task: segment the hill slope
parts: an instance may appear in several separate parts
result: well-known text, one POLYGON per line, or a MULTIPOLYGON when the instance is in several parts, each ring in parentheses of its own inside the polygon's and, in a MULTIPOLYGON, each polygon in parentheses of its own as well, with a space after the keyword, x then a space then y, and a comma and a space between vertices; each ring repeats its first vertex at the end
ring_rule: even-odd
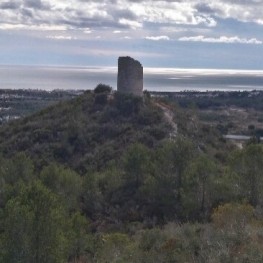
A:
POLYGON ((98 169, 102 168, 110 161, 118 158, 127 147, 134 142, 140 142, 150 147, 154 147, 157 143, 168 135, 170 128, 168 124, 163 120, 163 114, 161 110, 156 107, 147 98, 144 102, 141 98, 123 94, 116 93, 112 95, 108 93, 97 93, 87 92, 82 95, 69 101, 57 104, 29 117, 8 124, 0 128, 0 150, 7 158, 17 152, 24 152, 33 159, 38 168, 54 161, 67 165, 79 172, 84 173, 89 169, 98 169))

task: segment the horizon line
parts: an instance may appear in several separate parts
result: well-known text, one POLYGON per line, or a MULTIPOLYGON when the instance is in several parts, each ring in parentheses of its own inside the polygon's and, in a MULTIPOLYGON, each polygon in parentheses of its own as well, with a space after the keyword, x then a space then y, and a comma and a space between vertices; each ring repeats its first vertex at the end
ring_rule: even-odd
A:
MULTIPOLYGON (((157 70, 170 71, 176 70, 177 71, 191 71, 202 72, 207 71, 207 72, 211 71, 218 72, 252 72, 262 72, 263 74, 263 68, 261 69, 250 69, 228 68, 209 68, 205 67, 203 68, 191 67, 193 68, 187 67, 159 67, 147 66, 143 66, 143 69, 147 71, 157 70)), ((1 64, 0 62, 0 67, 32 67, 37 68, 35 67, 44 68, 53 68, 74 69, 92 69, 90 68, 97 69, 112 69, 117 70, 118 66, 96 65, 64 65, 58 64, 60 65, 50 64, 1 64)))

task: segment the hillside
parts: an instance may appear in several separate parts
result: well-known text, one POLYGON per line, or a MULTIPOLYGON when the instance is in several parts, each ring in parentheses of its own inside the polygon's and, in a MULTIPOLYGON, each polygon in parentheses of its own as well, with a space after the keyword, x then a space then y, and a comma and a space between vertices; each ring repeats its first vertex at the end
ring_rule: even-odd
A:
POLYGON ((198 112, 194 107, 180 108, 175 101, 157 98, 151 98, 146 94, 143 98, 117 93, 111 93, 110 88, 100 84, 93 92, 87 92, 69 101, 61 102, 26 118, 4 124, 0 129, 0 211, 0 262, 76 263, 137 262, 190 262, 218 263, 227 262, 255 262, 259 263, 263 261, 262 229, 263 221, 262 203, 263 197, 263 147, 254 140, 247 142, 241 150, 221 139, 219 129, 199 120, 198 112))
POLYGON ((118 158, 131 143, 139 142, 149 147, 154 147, 161 140, 167 137, 170 128, 163 118, 163 112, 147 99, 143 102, 141 98, 117 93, 113 94, 101 91, 97 93, 87 92, 69 101, 61 102, 55 105, 23 119, 15 121, 1 127, 0 132, 0 150, 5 157, 10 157, 18 152, 25 152, 34 162, 36 166, 40 168, 52 162, 57 162, 65 165, 83 174, 88 170, 99 170, 104 167, 110 161, 118 158))

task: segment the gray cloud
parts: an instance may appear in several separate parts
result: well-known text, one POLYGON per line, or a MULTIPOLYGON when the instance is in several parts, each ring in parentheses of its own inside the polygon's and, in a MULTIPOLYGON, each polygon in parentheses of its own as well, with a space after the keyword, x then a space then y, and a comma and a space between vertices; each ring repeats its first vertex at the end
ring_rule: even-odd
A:
POLYGON ((20 3, 18 2, 12 1, 14 2, 5 2, 1 4, 0 5, 0 9, 6 10, 4 9, 7 9, 14 10, 19 8, 20 7, 20 3))
POLYGON ((135 20, 137 19, 137 15, 133 12, 131 10, 125 9, 117 9, 112 7, 108 10, 110 15, 114 18, 118 20, 118 19, 123 18, 129 19, 131 20, 135 20))
POLYGON ((23 14, 24 19, 28 18, 32 18, 30 19, 34 18, 34 14, 32 10, 26 8, 22 8, 21 11, 22 16, 23 14))
POLYGON ((16 25, 21 26, 34 25, 40 29, 42 25, 59 26, 64 26, 70 29, 76 29, 93 28, 100 29, 108 28, 117 29, 124 28, 128 29, 141 28, 147 30, 149 25, 157 30, 163 26, 185 26, 189 27, 194 26, 211 27, 217 24, 216 18, 232 18, 244 22, 254 22, 259 24, 263 24, 263 20, 261 11, 263 7, 263 0, 241 0, 237 1, 227 0, 165 0, 161 1, 143 0, 102 0, 100 1, 90 0, 15 0, 13 1, 7 1, 0 4, 0 24, 15 26, 16 25))
POLYGON ((16 0, 12 1, 11 1, 0 3, 0 9, 8 9, 13 10, 17 9, 21 6, 21 2, 19 1, 14 1, 16 0))
POLYGON ((36 10, 43 10, 41 11, 51 10, 51 3, 53 2, 47 3, 49 2, 44 2, 41 0, 24 0, 23 6, 29 8, 36 10))
POLYGON ((214 9, 209 6, 211 5, 204 3, 199 3, 195 5, 196 10, 201 13, 211 14, 215 14, 217 10, 214 9))
POLYGON ((220 1, 231 5, 239 5, 243 6, 246 5, 244 6, 258 5, 262 4, 262 1, 260 0, 240 0, 236 1, 228 0, 222 0, 220 1))

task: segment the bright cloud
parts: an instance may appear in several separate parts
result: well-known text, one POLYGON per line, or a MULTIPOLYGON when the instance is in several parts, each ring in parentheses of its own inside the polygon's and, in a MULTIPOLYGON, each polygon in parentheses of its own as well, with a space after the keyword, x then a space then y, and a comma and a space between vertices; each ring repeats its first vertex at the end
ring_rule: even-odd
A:
POLYGON ((77 40, 75 39, 77 38, 70 36, 56 35, 54 36, 47 36, 46 38, 50 39, 61 40, 75 40, 73 39, 77 40))
POLYGON ((120 24, 126 26, 127 26, 133 29, 140 28, 142 28, 142 24, 139 22, 130 20, 123 18, 122 17, 119 21, 120 24))
POLYGON ((145 39, 150 40, 156 41, 163 40, 169 40, 171 39, 167 36, 148 36, 146 37, 145 38, 145 39))
POLYGON ((263 24, 263 0, 111 0, 0 0, 0 27, 1 63, 11 64, 22 63, 26 60, 30 63, 50 63, 50 59, 56 64, 62 63, 75 64, 98 63, 96 55, 101 54, 108 59, 100 63, 111 63, 112 56, 119 56, 118 50, 125 48, 123 55, 137 55, 144 58, 148 64, 154 63, 159 66, 162 62, 166 65, 189 67, 198 67, 203 65, 233 68, 242 66, 234 59, 242 53, 243 61, 248 60, 247 67, 254 68, 262 68, 263 42, 262 34, 263 24), (226 43, 230 45, 218 46, 214 49, 212 44, 208 46, 202 43, 226 43), (48 56, 43 53, 48 47, 54 56, 48 56), (197 51, 193 47, 193 42, 201 42, 197 51), (117 49, 116 53, 111 51, 112 46, 117 49), (162 54, 163 61, 155 54, 162 54), (151 52, 150 56, 144 56, 146 52, 151 52), (76 54, 84 49, 84 54, 76 54), (12 49, 9 43, 13 43, 12 49), (226 58, 221 54, 227 54, 226 58), (90 60, 93 55, 94 61, 90 60), (245 44, 240 46, 235 44, 245 44))
POLYGON ((231 44, 235 43, 246 44, 255 44, 260 45, 258 44, 263 44, 263 42, 255 38, 248 39, 246 38, 241 38, 237 36, 232 37, 220 36, 219 38, 207 37, 200 35, 198 36, 182 37, 178 39, 180 41, 195 42, 199 42, 218 43, 224 43, 231 44))
POLYGON ((115 0, 117 1, 95 1, 67 0, 69 1, 59 0, 54 1, 48 0, 37 0, 33 1, 29 0, 15 0, 11 3, 7 1, 0 4, 0 23, 8 23, 11 25, 27 25, 34 24, 39 25, 43 24, 50 25, 62 25, 70 28, 81 27, 102 27, 106 26, 116 28, 126 26, 134 29, 142 27, 144 22, 159 23, 184 24, 193 25, 204 24, 208 26, 213 26, 217 23, 212 16, 195 11, 194 1, 176 2, 178 1, 151 1, 147 0, 141 1, 115 0))
POLYGON ((262 18, 263 0, 240 0, 236 1, 228 0, 194 0, 178 1, 165 0, 161 1, 143 0, 103 0, 99 1, 91 0, 87 1, 81 0, 15 0, 10 1, 6 0, 2 0, 0 4, 0 27, 3 24, 9 25, 9 28, 14 27, 30 26, 34 25, 40 28, 56 26, 65 27, 69 29, 90 28, 112 28, 112 31, 120 29, 124 27, 130 29, 147 28, 147 23, 153 24, 157 27, 161 25, 166 26, 182 25, 211 27, 215 27, 218 23, 218 18, 232 18, 239 21, 252 22, 262 24, 262 18))

